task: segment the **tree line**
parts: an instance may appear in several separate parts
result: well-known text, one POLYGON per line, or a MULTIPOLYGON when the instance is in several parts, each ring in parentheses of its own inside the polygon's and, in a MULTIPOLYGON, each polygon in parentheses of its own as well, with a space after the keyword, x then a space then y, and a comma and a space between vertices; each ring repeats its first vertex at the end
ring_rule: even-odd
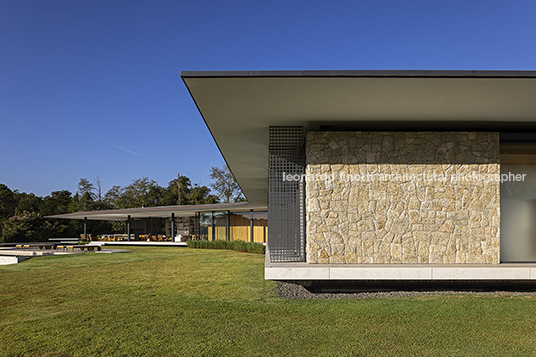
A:
MULTIPOLYGON (((63 220, 44 218, 53 215, 86 211, 179 205, 192 205, 244 201, 243 195, 227 166, 222 168, 212 167, 210 178, 215 181, 208 187, 193 183, 188 177, 179 175, 168 183, 166 187, 162 187, 155 181, 145 177, 135 179, 126 187, 114 186, 104 193, 102 189, 102 185, 99 176, 92 182, 86 178, 81 178, 77 186, 77 191, 73 194, 67 190, 55 191, 45 197, 41 197, 11 189, 4 184, 0 184, 0 241, 5 242, 43 241, 55 237, 77 237, 83 230, 83 222, 79 220, 63 220)), ((91 221, 88 226, 93 234, 114 233, 125 233, 125 222, 115 221, 91 221)))

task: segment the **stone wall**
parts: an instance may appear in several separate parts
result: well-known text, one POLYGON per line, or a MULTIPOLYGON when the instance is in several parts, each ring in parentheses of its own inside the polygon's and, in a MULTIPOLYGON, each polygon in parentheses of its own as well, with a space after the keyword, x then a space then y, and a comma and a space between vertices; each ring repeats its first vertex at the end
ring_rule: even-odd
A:
POLYGON ((497 179, 500 173, 499 160, 499 133, 449 132, 329 132, 309 132, 306 139, 307 181, 306 187, 307 259, 308 263, 499 263, 500 233, 500 183, 497 179))

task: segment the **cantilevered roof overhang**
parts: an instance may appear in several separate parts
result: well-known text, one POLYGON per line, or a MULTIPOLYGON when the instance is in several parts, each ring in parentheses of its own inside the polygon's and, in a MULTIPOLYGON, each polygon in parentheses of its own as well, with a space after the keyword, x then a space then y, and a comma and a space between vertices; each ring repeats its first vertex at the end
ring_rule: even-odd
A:
POLYGON ((536 71, 318 71, 200 72, 181 72, 181 76, 222 154, 250 203, 266 207, 268 184, 268 130, 270 126, 303 126, 305 130, 388 130, 488 130, 505 131, 536 130, 536 71))
POLYGON ((197 212, 206 212, 215 211, 219 212, 230 211, 237 212, 253 210, 266 210, 265 206, 252 205, 246 202, 241 202, 237 203, 207 204, 200 205, 180 206, 168 206, 141 208, 118 209, 112 210, 90 211, 56 215, 45 217, 49 218, 76 219, 101 220, 109 220, 126 221, 129 215, 131 219, 137 219, 153 217, 156 218, 169 218, 173 214, 176 216, 193 216, 197 212))

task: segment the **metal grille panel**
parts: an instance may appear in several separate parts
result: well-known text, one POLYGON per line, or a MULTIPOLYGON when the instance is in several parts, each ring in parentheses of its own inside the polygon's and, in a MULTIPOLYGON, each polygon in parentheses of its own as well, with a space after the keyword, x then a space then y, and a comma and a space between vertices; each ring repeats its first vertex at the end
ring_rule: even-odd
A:
POLYGON ((269 150, 269 189, 268 212, 268 240, 271 262, 305 262, 305 257, 305 180, 300 179, 305 172, 304 167, 305 157, 303 131, 303 127, 270 127, 269 150), (286 175, 292 175, 292 179, 288 180, 286 175), (300 177, 299 181, 294 179, 300 177))

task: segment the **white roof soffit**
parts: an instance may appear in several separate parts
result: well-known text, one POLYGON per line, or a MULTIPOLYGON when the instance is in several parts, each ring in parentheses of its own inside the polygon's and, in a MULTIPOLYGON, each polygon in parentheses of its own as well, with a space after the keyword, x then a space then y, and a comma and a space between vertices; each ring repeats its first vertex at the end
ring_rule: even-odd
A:
POLYGON ((536 104, 536 71, 297 71, 262 71, 258 72, 181 72, 181 76, 225 159, 250 203, 266 205, 268 182, 268 127, 273 126, 303 126, 305 131, 318 130, 321 125, 330 125, 330 130, 342 129, 365 130, 499 130, 501 126, 519 124, 535 126, 536 104))
POLYGON ((238 203, 207 204, 203 205, 179 206, 167 206, 140 208, 120 209, 112 210, 92 211, 63 214, 44 217, 48 218, 77 219, 100 220, 110 220, 125 221, 130 214, 131 219, 151 218, 170 218, 172 213, 176 216, 192 216, 197 212, 223 212, 227 211, 238 212, 253 210, 266 210, 266 206, 258 205, 253 205, 246 202, 238 203))

